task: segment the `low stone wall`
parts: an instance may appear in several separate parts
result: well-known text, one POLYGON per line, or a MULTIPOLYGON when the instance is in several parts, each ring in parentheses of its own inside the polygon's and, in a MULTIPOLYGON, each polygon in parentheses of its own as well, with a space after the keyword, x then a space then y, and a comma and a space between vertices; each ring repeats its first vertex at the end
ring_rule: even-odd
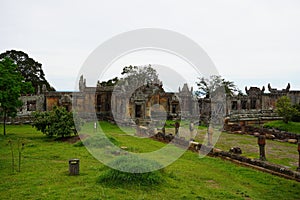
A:
POLYGON ((294 171, 283 166, 271 163, 264 161, 260 161, 262 160, 248 158, 240 155, 227 152, 216 149, 214 149, 212 153, 213 156, 216 156, 224 158, 228 158, 255 166, 257 166, 265 169, 270 170, 273 172, 275 172, 276 175, 281 175, 287 178, 290 178, 296 180, 300 182, 300 172, 294 171))
POLYGON ((289 139, 293 139, 297 140, 300 134, 293 133, 285 131, 282 131, 275 129, 261 128, 253 126, 247 126, 247 125, 242 128, 242 126, 238 124, 232 124, 224 126, 225 131, 233 133, 244 134, 254 135, 255 133, 259 133, 261 132, 269 136, 267 139, 276 139, 284 141, 288 141, 289 139))
MULTIPOLYGON (((161 142, 168 143, 172 142, 174 144, 178 146, 182 146, 187 147, 189 144, 189 150, 199 153, 204 152, 211 156, 219 157, 242 165, 250 167, 279 176, 290 179, 295 180, 300 182, 300 172, 294 171, 283 166, 271 163, 257 159, 253 159, 242 156, 238 154, 223 151, 219 149, 209 147, 200 143, 192 141, 187 141, 183 138, 178 138, 171 134, 166 134, 159 132, 151 137, 151 138, 161 142)), ((146 134, 149 135, 151 134, 146 134)))
MULTIPOLYGON (((14 125, 23 124, 29 124, 33 122, 33 116, 29 115, 20 115, 22 116, 17 116, 14 118, 9 117, 6 121, 6 124, 16 124, 14 125)), ((0 117, 0 123, 3 123, 3 119, 4 118, 0 117)))

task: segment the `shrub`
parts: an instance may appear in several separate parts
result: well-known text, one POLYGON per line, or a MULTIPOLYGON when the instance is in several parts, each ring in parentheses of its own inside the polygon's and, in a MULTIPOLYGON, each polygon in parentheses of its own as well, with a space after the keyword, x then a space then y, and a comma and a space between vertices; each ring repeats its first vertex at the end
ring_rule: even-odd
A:
POLYGON ((292 117, 298 113, 297 109, 292 106, 290 98, 286 96, 283 96, 277 100, 276 105, 276 111, 278 114, 278 115, 282 117, 284 122, 287 123, 292 119, 292 117))
POLYGON ((300 104, 297 104, 293 106, 297 111, 298 112, 293 115, 291 120, 295 122, 300 122, 300 104))
POLYGON ((83 124, 83 122, 75 115, 73 116, 72 112, 68 112, 64 107, 54 107, 53 110, 45 112, 34 112, 33 115, 34 118, 32 126, 36 128, 36 129, 49 136, 62 136, 60 137, 68 136, 72 134, 77 134, 76 128, 80 128, 83 124))

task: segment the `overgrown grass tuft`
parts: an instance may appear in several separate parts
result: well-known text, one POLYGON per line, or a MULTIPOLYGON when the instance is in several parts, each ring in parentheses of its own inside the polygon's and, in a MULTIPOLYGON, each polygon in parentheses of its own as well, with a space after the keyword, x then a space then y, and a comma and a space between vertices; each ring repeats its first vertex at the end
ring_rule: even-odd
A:
POLYGON ((116 159, 110 163, 110 166, 121 170, 110 168, 104 171, 100 176, 98 180, 99 183, 111 184, 116 185, 130 184, 146 186, 150 185, 157 184, 164 182, 163 175, 163 170, 151 171, 151 169, 157 168, 161 168, 161 165, 155 161, 142 158, 135 156, 121 156, 116 159), (141 173, 145 171, 149 171, 151 172, 141 173))

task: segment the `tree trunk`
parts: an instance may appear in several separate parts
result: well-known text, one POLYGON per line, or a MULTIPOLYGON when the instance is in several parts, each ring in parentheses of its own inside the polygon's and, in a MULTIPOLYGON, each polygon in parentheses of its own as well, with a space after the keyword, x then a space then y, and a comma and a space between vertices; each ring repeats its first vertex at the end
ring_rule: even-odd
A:
POLYGON ((6 111, 4 108, 3 122, 3 126, 4 130, 3 128, 3 134, 6 135, 6 118, 7 116, 6 111))

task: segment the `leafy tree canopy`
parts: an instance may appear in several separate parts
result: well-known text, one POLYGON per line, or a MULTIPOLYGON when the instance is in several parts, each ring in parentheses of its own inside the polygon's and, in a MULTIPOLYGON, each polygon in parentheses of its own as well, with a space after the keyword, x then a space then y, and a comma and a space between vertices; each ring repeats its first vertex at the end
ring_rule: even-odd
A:
POLYGON ((42 64, 29 57, 26 53, 22 52, 23 51, 10 50, 0 54, 0 60, 2 60, 6 57, 7 57, 13 60, 14 64, 18 65, 17 66, 18 71, 21 73, 24 78, 25 82, 31 82, 34 88, 36 93, 38 92, 38 85, 41 89, 44 83, 48 91, 54 91, 56 90, 52 87, 51 87, 47 80, 46 81, 45 75, 42 69, 42 64))
POLYGON ((150 64, 146 66, 132 66, 132 65, 124 67, 123 70, 121 74, 125 76, 124 79, 126 79, 128 81, 132 81, 134 80, 141 84, 155 82, 158 80, 158 73, 150 64))
POLYGON ((136 85, 143 85, 146 83, 150 83, 157 82, 158 80, 158 74, 156 70, 150 65, 142 66, 136 66, 128 65, 130 66, 125 66, 120 74, 124 76, 120 79, 116 77, 107 81, 101 81, 103 82, 98 81, 97 86, 114 86, 118 84, 124 84, 126 81, 130 86, 131 84, 136 85))
POLYGON ((276 105, 276 111, 278 114, 278 115, 282 117, 284 122, 287 123, 291 120, 293 116, 297 114, 298 112, 296 108, 292 106, 290 98, 286 96, 283 96, 277 100, 276 105))
POLYGON ((103 82, 98 81, 97 85, 98 87, 101 86, 113 86, 117 84, 119 80, 119 78, 117 77, 114 78, 107 81, 101 81, 103 82))
POLYGON ((297 104, 292 106, 297 110, 297 113, 294 115, 293 116, 291 120, 292 121, 296 122, 300 122, 300 104, 297 104))
POLYGON ((213 75, 208 78, 201 77, 197 83, 196 81, 196 83, 198 87, 198 91, 196 91, 196 95, 199 96, 205 95, 206 97, 210 97, 211 93, 215 92, 218 88, 223 87, 227 96, 233 96, 235 92, 241 93, 241 92, 234 83, 235 82, 225 80, 225 79, 218 75, 213 75))
POLYGON ((33 92, 33 89, 31 85, 31 82, 25 82, 23 77, 19 71, 18 72, 17 66, 12 60, 8 58, 3 58, 5 59, 0 60, 0 112, 3 118, 4 128, 3 133, 6 134, 6 128, 5 130, 6 121, 7 117, 15 117, 17 112, 17 110, 21 105, 22 107, 22 103, 19 99, 21 92, 33 92))

